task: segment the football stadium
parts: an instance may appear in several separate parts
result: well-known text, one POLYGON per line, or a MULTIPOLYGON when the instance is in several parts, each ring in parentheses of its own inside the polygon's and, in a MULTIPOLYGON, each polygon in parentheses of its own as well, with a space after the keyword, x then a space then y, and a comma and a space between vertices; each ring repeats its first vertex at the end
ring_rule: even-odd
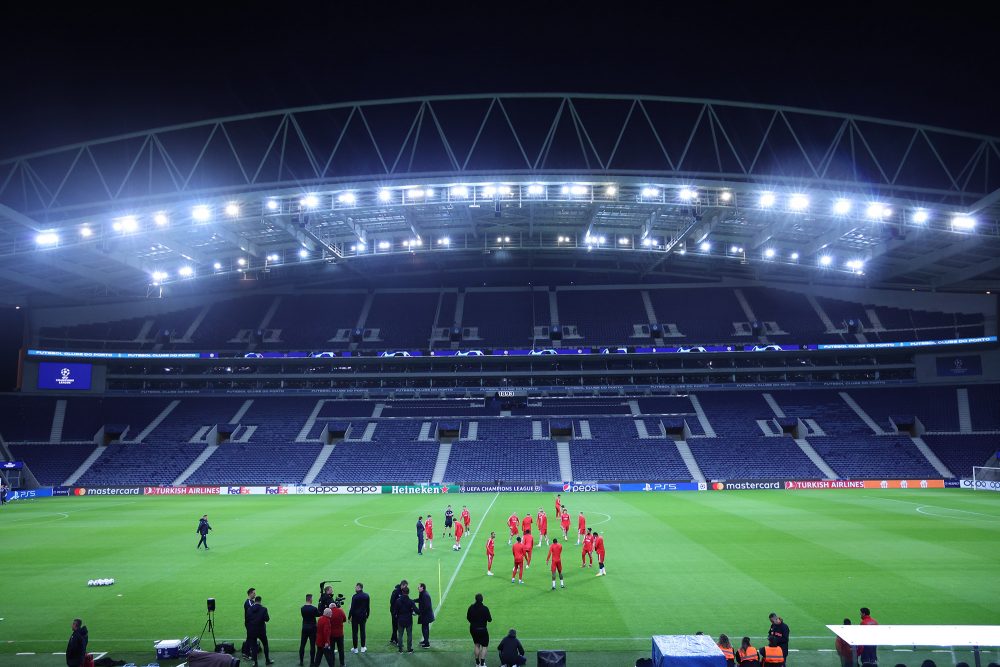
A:
POLYGON ((726 665, 714 643, 725 633, 736 650, 745 636, 763 657, 738 664, 825 667, 878 664, 856 650, 876 644, 882 665, 984 665, 999 661, 1000 389, 996 288, 1000 282, 1000 138, 907 122, 765 104, 657 96, 530 93, 402 98, 323 105, 218 118, 98 139, 0 160, 0 301, 23 319, 17 391, 0 395, 0 458, 7 502, 0 510, 0 664, 20 666, 61 664, 71 619, 83 619, 94 659, 175 666, 192 658, 191 647, 256 653, 248 609, 266 607, 268 628, 258 664, 299 665, 304 603, 329 583, 350 611, 357 582, 371 598, 366 643, 357 646, 345 624, 346 665, 469 665, 474 651, 467 612, 479 593, 492 614, 485 664, 498 665, 497 645, 513 627, 531 665, 669 665, 658 637, 707 635, 714 653, 698 665, 726 665), (407 646, 389 600, 402 580, 427 588, 407 646), (516 574, 513 537, 523 539, 528 516, 534 545, 516 574), (551 567, 553 537, 563 548, 559 573, 551 567))

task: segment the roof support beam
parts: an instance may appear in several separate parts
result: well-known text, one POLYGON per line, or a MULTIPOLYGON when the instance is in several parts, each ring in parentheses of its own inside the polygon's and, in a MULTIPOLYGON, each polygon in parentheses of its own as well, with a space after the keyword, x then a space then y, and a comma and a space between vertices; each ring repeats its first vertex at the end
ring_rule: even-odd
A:
POLYGON ((1000 257, 996 257, 970 266, 965 268, 956 270, 938 277, 932 283, 935 288, 948 286, 977 277, 983 274, 1000 268, 1000 257))
POLYGON ((72 301, 79 301, 82 295, 71 293, 55 283, 42 279, 33 277, 19 271, 0 268, 0 279, 2 279, 65 298, 72 301))
POLYGON ((231 230, 221 228, 213 231, 215 235, 231 243, 239 248, 241 252, 244 252, 254 257, 261 257, 262 253, 256 243, 247 238, 240 236, 231 230))
POLYGON ((974 203, 968 210, 970 214, 975 214, 1000 202, 1000 189, 997 189, 974 203))
POLYGON ((325 242, 314 234, 305 226, 301 226, 289 219, 289 216, 282 215, 272 217, 271 220, 275 225, 287 233, 297 242, 308 250, 315 251, 323 249, 332 256, 339 259, 343 256, 340 251, 335 247, 325 242))
POLYGON ((886 272, 878 277, 879 281, 886 282, 898 276, 920 271, 934 264, 966 251, 972 250, 979 246, 979 238, 969 237, 956 242, 941 249, 921 255, 913 260, 889 267, 886 272))
POLYGON ((0 204, 0 216, 10 220, 36 233, 42 231, 42 226, 33 219, 28 216, 5 205, 0 204))

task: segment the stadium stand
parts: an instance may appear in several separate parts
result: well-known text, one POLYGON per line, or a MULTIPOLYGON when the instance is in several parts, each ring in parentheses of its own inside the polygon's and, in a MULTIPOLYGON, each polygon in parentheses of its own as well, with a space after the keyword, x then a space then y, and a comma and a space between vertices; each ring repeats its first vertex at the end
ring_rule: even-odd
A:
POLYGON ((530 346, 532 342, 534 325, 549 326, 547 301, 543 313, 536 313, 533 307, 532 293, 526 290, 520 291, 504 292, 467 290, 465 294, 463 315, 461 325, 465 327, 477 327, 480 340, 466 341, 465 345, 471 347, 490 344, 499 346, 522 347, 530 346))
POLYGON ((570 290, 557 290, 560 325, 575 325, 580 338, 571 341, 592 345, 611 345, 633 342, 633 324, 649 324, 638 290, 603 291, 591 290, 584 291, 570 290))
POLYGON ((478 421, 478 434, 476 440, 460 440, 453 442, 445 480, 490 482, 501 480, 511 482, 524 482, 561 479, 557 451, 554 441, 547 438, 533 440, 531 421, 526 419, 498 418, 478 421))

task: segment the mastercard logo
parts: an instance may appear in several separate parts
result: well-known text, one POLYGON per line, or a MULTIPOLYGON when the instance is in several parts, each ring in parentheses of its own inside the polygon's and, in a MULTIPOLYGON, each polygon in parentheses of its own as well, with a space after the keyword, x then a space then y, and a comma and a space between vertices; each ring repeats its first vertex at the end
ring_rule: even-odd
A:
POLYGON ((79 496, 87 495, 86 494, 88 489, 84 488, 75 488, 73 491, 74 495, 79 496))
POLYGON ((726 489, 725 488, 725 484, 724 484, 720 482, 713 482, 711 485, 711 489, 717 491, 726 489))

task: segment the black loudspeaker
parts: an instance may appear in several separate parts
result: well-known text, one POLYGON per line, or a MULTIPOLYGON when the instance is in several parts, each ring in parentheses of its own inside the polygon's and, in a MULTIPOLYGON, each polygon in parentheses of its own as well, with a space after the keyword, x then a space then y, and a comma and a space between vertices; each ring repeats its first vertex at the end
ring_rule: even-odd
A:
POLYGON ((856 334, 861 333, 863 328, 860 320, 850 319, 846 321, 848 333, 852 334, 856 334))
POLYGON ((559 650, 539 650, 537 653, 537 667, 566 667, 566 652, 559 650))
POLYGON ((360 342, 363 337, 363 330, 359 328, 354 328, 351 335, 351 340, 354 342, 360 342))
POLYGON ((224 653, 230 655, 235 655, 235 649, 234 642, 224 642, 216 643, 215 650, 216 653, 224 653))
POLYGON ((654 338, 658 338, 662 336, 662 326, 658 323, 652 323, 649 328, 651 337, 654 338))
POLYGON ((462 329, 458 327, 452 327, 450 330, 450 335, 449 337, 451 341, 462 341, 462 329))
POLYGON ((216 602, 215 598, 207 598, 207 611, 212 612, 216 611, 216 602))

